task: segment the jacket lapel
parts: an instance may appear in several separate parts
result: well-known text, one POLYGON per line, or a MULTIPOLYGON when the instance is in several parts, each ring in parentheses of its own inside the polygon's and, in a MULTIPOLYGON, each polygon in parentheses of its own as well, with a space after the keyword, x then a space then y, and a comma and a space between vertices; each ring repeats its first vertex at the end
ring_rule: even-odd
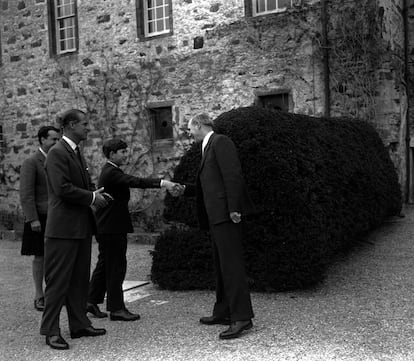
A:
POLYGON ((203 167, 205 162, 206 156, 210 148, 210 146, 214 137, 215 137, 215 133, 213 133, 210 137, 208 143, 206 145, 203 153, 201 162, 199 170, 200 170, 200 172, 203 167))
POLYGON ((71 158, 78 166, 81 172, 82 178, 86 187, 88 187, 88 182, 87 177, 85 173, 85 166, 84 161, 82 156, 80 156, 80 160, 75 152, 70 146, 67 142, 62 139, 61 141, 62 143, 65 147, 67 151, 68 151, 71 158))

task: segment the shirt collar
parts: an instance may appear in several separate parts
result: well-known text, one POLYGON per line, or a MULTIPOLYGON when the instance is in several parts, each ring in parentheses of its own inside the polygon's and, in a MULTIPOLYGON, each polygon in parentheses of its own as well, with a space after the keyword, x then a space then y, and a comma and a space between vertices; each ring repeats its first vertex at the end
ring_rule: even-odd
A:
POLYGON ((77 145, 74 141, 67 137, 68 136, 63 135, 62 138, 64 140, 69 144, 71 148, 75 151, 75 150, 77 146, 77 145))
POLYGON ((44 157, 47 157, 47 155, 45 151, 40 147, 39 148, 40 153, 41 151, 41 155, 42 153, 44 157))
POLYGON ((203 140, 202 145, 202 150, 204 153, 204 150, 206 146, 207 145, 210 138, 214 132, 215 131, 211 131, 207 133, 203 140))

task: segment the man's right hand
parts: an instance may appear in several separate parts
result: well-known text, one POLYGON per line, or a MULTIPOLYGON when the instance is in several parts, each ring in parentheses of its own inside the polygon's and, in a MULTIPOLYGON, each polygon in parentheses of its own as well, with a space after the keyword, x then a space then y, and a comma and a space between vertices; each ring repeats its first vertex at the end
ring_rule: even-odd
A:
POLYGON ((95 196, 94 203, 93 201, 93 206, 97 209, 103 208, 107 206, 108 204, 108 202, 104 195, 104 188, 102 187, 97 190, 93 192, 95 196))

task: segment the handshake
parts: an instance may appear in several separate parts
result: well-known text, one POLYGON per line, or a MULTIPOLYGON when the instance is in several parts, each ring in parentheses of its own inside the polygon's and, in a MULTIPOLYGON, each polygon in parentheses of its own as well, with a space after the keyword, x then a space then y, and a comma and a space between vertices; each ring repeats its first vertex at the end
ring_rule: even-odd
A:
POLYGON ((185 189, 185 185, 183 185, 179 183, 172 182, 167 180, 162 180, 162 186, 165 187, 172 196, 176 197, 180 196, 184 193, 185 189))

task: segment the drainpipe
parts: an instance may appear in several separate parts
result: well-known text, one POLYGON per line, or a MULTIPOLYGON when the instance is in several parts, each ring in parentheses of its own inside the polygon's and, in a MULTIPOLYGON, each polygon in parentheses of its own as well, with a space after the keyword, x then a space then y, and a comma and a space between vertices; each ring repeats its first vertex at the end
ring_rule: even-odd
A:
POLYGON ((322 41, 323 63, 324 87, 324 117, 330 117, 330 104, 331 100, 330 87, 330 80, 329 57, 328 38, 327 31, 328 21, 327 0, 321 0, 321 12, 322 34, 322 41))
POLYGON ((406 178, 405 193, 404 197, 406 203, 414 201, 410 195, 411 193, 410 187, 411 179, 411 165, 410 132, 410 97, 411 93, 410 84, 409 52, 409 32, 408 9, 408 4, 407 0, 403 0, 403 18, 404 40, 404 80, 406 88, 407 101, 406 124, 406 135, 405 139, 406 157, 406 178))

